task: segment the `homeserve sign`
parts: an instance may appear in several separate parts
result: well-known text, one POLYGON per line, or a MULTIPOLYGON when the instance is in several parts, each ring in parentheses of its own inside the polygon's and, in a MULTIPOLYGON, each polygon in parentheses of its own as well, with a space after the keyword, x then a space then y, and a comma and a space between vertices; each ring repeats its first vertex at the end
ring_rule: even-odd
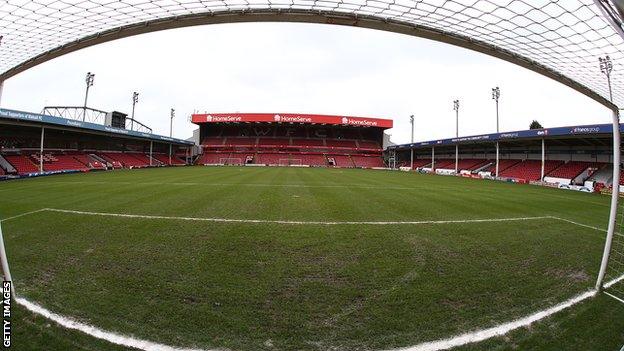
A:
POLYGON ((274 121, 277 122, 285 122, 304 123, 312 123, 312 118, 308 117, 294 116, 285 116, 275 115, 274 117, 274 121))
POLYGON ((209 115, 205 118, 207 122, 240 122, 242 121, 242 117, 238 116, 213 116, 209 115))
POLYGON ((342 124, 352 125, 367 126, 377 126, 377 122, 368 120, 356 119, 344 117, 342 119, 342 124))

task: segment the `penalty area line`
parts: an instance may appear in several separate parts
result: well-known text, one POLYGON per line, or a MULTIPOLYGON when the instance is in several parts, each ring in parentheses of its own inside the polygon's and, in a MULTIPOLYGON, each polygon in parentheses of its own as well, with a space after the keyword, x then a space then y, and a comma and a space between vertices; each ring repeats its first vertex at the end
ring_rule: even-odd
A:
POLYGON ((494 222, 521 221, 547 219, 551 219, 554 217, 548 216, 522 217, 501 218, 479 219, 451 220, 402 221, 301 221, 279 220, 249 219, 206 218, 198 217, 165 216, 155 215, 126 214, 118 213, 96 212, 48 208, 44 208, 45 211, 84 215, 114 217, 129 218, 152 219, 176 220, 233 223, 270 224, 303 225, 412 225, 435 224, 472 223, 494 222))

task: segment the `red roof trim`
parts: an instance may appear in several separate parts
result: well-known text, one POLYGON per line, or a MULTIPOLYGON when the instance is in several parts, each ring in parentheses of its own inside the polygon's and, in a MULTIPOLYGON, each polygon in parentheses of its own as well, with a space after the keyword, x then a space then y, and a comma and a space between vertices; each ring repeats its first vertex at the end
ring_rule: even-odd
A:
POLYGON ((211 123, 247 123, 251 122, 276 123, 322 124, 339 125, 357 127, 372 127, 388 129, 393 127, 393 120, 389 119, 384 119, 348 116, 324 115, 302 114, 280 113, 213 113, 209 114, 192 114, 192 122, 196 124, 211 123))

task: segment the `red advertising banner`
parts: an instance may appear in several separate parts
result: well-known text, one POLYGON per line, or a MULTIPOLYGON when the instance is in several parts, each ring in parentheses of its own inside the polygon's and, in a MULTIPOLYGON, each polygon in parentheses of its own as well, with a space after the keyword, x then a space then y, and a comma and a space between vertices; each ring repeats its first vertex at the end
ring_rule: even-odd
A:
POLYGON ((192 122, 196 124, 209 123, 251 123, 255 122, 274 123, 293 123, 316 124, 325 124, 366 127, 389 128, 393 128, 393 121, 389 119, 370 118, 346 116, 318 115, 281 113, 215 113, 211 114, 192 114, 192 122))

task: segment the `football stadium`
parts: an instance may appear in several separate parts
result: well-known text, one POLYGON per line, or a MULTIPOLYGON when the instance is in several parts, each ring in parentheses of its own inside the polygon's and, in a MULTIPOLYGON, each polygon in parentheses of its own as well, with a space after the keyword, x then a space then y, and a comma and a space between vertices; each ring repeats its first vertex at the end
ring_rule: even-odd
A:
MULTIPOLYGON (((410 143, 393 143, 390 136, 399 117, 281 111, 197 111, 185 117, 193 136, 185 139, 173 136, 174 109, 168 117, 169 135, 162 135, 134 114, 139 93, 133 93, 132 113, 94 109, 86 104, 94 75, 88 72, 83 106, 42 106, 38 112, 10 109, 0 100, 0 258, 3 276, 3 347, 18 350, 136 350, 159 351, 242 350, 621 350, 624 346, 624 241, 621 196, 624 186, 621 160, 619 106, 623 104, 624 4, 617 0, 523 1, 254 1, 140 0, 60 2, 62 1, 8 1, 0 7, 0 95, 4 81, 60 56, 122 38, 181 27, 244 22, 296 22, 358 27, 434 40, 492 56, 545 76, 608 108, 610 122, 500 131, 498 125, 499 87, 491 90, 496 109, 497 132, 414 140, 414 119, 412 115, 410 143)), ((459 113, 459 100, 454 101, 454 113, 459 113)))

